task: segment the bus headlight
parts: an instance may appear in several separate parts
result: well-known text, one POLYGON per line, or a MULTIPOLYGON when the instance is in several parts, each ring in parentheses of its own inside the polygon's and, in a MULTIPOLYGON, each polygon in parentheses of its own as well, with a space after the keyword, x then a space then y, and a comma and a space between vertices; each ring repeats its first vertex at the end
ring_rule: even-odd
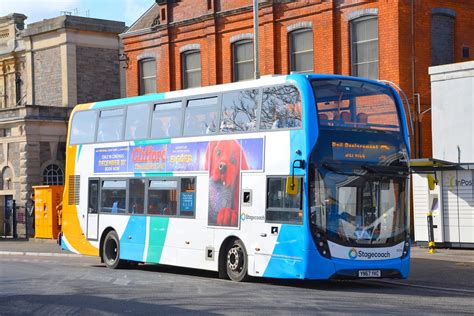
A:
POLYGON ((331 257, 331 255, 329 249, 327 240, 324 234, 320 232, 317 232, 316 235, 316 246, 319 252, 322 256, 327 258, 330 259, 331 257))
POLYGON ((409 254, 410 244, 410 236, 408 233, 406 236, 404 245, 402 254, 401 258, 403 259, 405 257, 409 254))

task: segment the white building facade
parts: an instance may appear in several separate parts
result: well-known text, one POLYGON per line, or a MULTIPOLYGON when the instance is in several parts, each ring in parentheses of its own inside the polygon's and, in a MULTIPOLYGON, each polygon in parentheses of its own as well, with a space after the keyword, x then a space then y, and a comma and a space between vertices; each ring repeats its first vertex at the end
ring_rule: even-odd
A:
POLYGON ((416 242, 423 243, 428 241, 427 213, 431 211, 433 215, 434 233, 434 240, 437 245, 448 247, 463 247, 474 248, 474 117, 474 62, 469 62, 432 67, 428 70, 431 77, 432 101, 432 124, 433 158, 429 159, 414 161, 412 165, 415 172, 413 176, 413 202, 415 238, 416 242), (430 190, 428 182, 430 175, 439 183, 430 190))

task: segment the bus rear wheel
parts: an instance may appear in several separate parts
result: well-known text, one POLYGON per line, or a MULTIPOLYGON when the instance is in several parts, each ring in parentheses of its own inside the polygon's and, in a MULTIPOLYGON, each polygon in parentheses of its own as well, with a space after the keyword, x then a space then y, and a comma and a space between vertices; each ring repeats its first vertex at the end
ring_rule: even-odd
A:
POLYGON ((106 236, 103 243, 102 253, 102 257, 103 261, 108 268, 113 269, 121 268, 125 262, 119 259, 120 257, 120 244, 118 236, 116 232, 112 230, 106 236))
POLYGON ((237 238, 230 246, 227 251, 226 264, 226 269, 228 277, 233 281, 239 282, 248 280, 248 272, 247 274, 248 266, 248 259, 246 250, 244 245, 242 241, 237 238))

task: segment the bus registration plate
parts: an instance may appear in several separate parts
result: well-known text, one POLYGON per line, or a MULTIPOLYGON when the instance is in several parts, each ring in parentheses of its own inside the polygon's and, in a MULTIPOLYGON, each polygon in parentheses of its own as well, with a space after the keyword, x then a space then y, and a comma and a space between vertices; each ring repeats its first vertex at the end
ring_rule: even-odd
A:
POLYGON ((380 278, 381 276, 381 270, 359 270, 358 272, 358 276, 361 278, 380 278))

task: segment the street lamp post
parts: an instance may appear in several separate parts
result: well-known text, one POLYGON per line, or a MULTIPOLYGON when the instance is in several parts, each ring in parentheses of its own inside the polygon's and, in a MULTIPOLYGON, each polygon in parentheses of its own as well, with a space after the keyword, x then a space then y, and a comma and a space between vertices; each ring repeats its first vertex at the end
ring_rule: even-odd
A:
POLYGON ((259 35, 258 30, 259 26, 258 7, 258 0, 253 0, 253 5, 254 27, 254 79, 260 79, 259 60, 259 35))

